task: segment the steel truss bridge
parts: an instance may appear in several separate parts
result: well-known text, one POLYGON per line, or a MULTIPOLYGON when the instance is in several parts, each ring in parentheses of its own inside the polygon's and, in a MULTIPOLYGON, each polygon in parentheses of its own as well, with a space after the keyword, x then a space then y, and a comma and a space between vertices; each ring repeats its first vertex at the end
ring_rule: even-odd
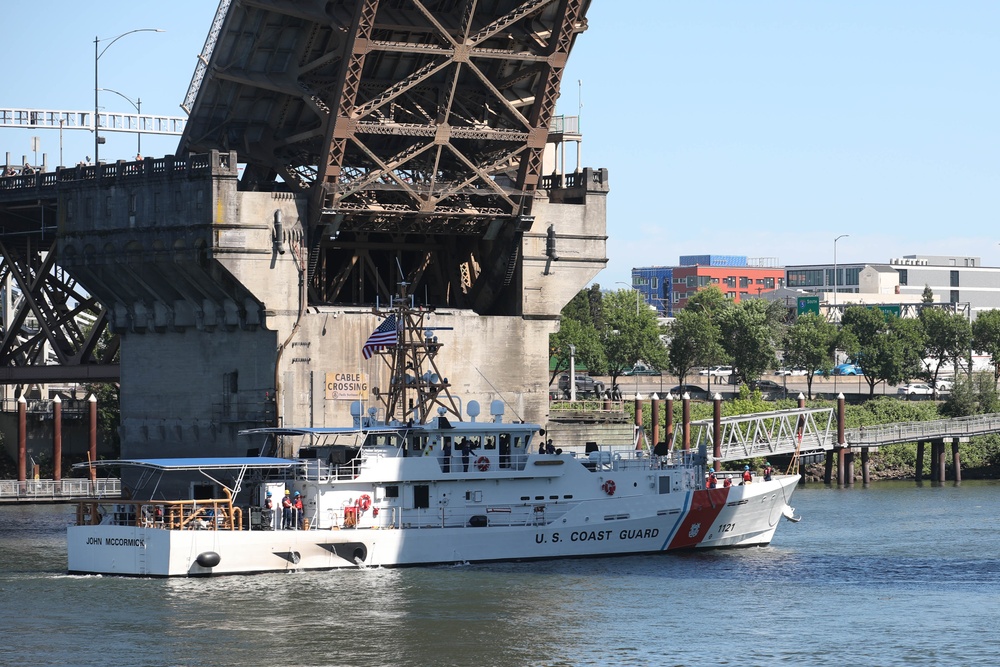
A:
MULTIPOLYGON (((554 116, 564 68, 577 35, 584 31, 590 0, 221 0, 183 103, 189 118, 31 109, 0 109, 0 126, 92 129, 95 122, 107 130, 180 135, 177 160, 213 151, 235 151, 242 168, 240 190, 300 193, 310 202, 306 234, 309 305, 387 303, 400 282, 429 305, 467 308, 486 315, 519 315, 521 310, 520 249, 523 237, 532 232, 534 196, 543 183, 542 158, 547 142, 577 135, 554 116)), ((59 268, 55 243, 59 217, 59 185, 48 189, 19 175, 0 179, 0 285, 6 286, 0 365, 7 368, 0 383, 113 378, 118 374, 108 366, 118 345, 108 338, 104 310, 87 289, 59 268), (55 357, 62 370, 31 370, 55 357)), ((106 179, 104 168, 93 171, 95 180, 79 187, 113 187, 120 168, 106 179)), ((569 191, 562 201, 575 203, 569 191)))

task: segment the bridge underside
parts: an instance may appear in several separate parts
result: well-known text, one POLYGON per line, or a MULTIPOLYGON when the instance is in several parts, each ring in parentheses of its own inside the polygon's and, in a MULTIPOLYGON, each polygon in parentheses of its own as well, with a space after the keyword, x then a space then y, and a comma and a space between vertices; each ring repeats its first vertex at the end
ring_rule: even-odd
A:
POLYGON ((576 35, 584 29, 588 0, 374 0, 306 1, 232 0, 210 35, 187 100, 191 115, 180 144, 181 153, 232 149, 245 166, 239 188, 244 191, 284 188, 309 195, 308 256, 309 299, 312 304, 354 304, 388 300, 400 281, 432 305, 474 309, 481 314, 520 314, 519 247, 522 235, 532 228, 532 199, 541 177, 542 157, 549 135, 563 70, 576 35))

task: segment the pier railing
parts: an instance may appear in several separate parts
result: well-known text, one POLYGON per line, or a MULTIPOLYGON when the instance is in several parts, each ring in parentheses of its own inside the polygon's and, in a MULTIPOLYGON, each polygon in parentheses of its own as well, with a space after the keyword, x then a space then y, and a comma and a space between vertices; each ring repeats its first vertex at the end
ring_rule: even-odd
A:
POLYGON ((94 481, 78 478, 59 480, 0 480, 0 501, 48 501, 67 500, 73 498, 103 498, 112 499, 121 497, 121 480, 116 478, 102 478, 94 481))

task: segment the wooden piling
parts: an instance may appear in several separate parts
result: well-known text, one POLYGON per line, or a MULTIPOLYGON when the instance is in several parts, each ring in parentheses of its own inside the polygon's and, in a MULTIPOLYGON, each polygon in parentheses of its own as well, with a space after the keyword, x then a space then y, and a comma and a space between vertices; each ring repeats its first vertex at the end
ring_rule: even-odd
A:
POLYGON ((961 467, 959 447, 960 438, 953 438, 952 443, 952 453, 954 473, 954 480, 957 484, 961 482, 961 467))
POLYGON ((713 439, 714 443, 713 452, 713 457, 714 461, 713 468, 718 473, 721 469, 722 448, 721 444, 722 436, 721 418, 722 406, 722 399, 721 394, 716 393, 713 399, 713 439))
MULTIPOLYGON (((97 461, 97 400, 95 395, 91 394, 88 399, 89 407, 89 459, 92 463, 97 461)), ((90 466, 90 480, 96 483, 96 467, 90 466)))
POLYGON ((915 478, 917 482, 922 482, 923 477, 925 441, 918 441, 917 445, 916 462, 915 478))
POLYGON ((691 447, 690 442, 691 431, 690 420, 690 396, 688 393, 684 393, 682 397, 682 437, 683 449, 685 452, 689 451, 691 447))
POLYGON ((674 431, 674 413, 673 409, 674 397, 669 391, 666 398, 665 415, 665 439, 668 443, 672 443, 674 431))
POLYGON ((643 426, 642 412, 643 410, 643 398, 641 394, 636 393, 634 399, 634 417, 636 437, 635 448, 640 450, 642 441, 641 435, 643 426))
POLYGON ((938 474, 938 481, 942 483, 946 482, 946 453, 943 439, 940 439, 938 447, 939 447, 937 460, 938 474))
POLYGON ((26 400, 22 394, 17 400, 17 441, 18 445, 17 452, 17 458, 18 482, 25 482, 27 477, 26 472, 27 459, 26 448, 26 400))
POLYGON ((870 463, 869 459, 870 455, 870 447, 862 447, 861 451, 862 471, 862 476, 863 486, 867 487, 870 483, 870 463))
POLYGON ((62 439, 62 407, 60 398, 57 394, 53 400, 53 480, 58 483, 61 479, 62 439))
POLYGON ((841 392, 837 398, 837 440, 836 445, 838 457, 838 462, 837 481, 838 487, 843 487, 846 483, 846 454, 845 429, 845 397, 841 392))
POLYGON ((652 445, 655 446, 660 440, 660 400, 658 394, 654 393, 651 398, 651 411, 652 433, 652 445))

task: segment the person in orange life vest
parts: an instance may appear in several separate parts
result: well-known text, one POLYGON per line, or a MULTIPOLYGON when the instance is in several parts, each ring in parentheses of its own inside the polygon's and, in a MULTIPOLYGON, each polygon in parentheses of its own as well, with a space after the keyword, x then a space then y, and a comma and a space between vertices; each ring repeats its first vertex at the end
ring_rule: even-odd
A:
POLYGON ((706 489, 716 488, 717 484, 717 479, 714 470, 709 470, 708 475, 706 481, 706 489))
POLYGON ((294 512, 295 510, 296 521, 298 529, 303 529, 304 523, 304 508, 301 495, 299 491, 294 492, 293 506, 294 512))
POLYGON ((752 482, 752 474, 748 465, 745 465, 744 468, 744 472, 743 472, 741 485, 748 484, 752 482))
POLYGON ((286 489, 284 497, 282 500, 282 529, 288 529, 292 527, 292 503, 290 491, 286 489))
POLYGON ((769 462, 765 462, 765 465, 763 471, 764 477, 764 481, 771 481, 773 472, 773 469, 769 462))
POLYGON ((732 481, 730 477, 726 477, 724 480, 723 486, 724 488, 728 488, 732 486, 732 481))

